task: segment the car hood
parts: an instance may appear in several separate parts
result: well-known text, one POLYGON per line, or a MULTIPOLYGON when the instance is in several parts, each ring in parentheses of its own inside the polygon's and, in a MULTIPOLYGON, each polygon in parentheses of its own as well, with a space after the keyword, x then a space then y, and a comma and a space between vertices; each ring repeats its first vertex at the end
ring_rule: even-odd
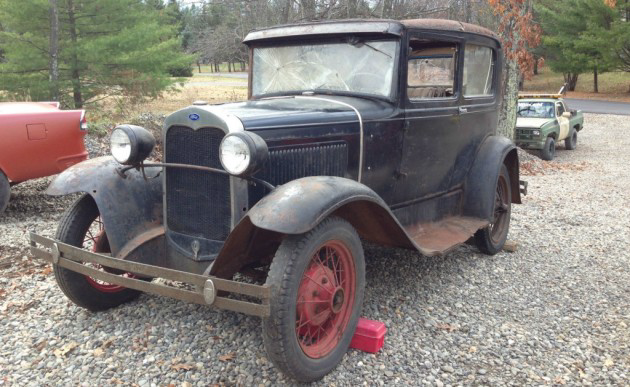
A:
POLYGON ((554 119, 544 118, 538 118, 522 117, 518 117, 517 120, 516 127, 521 128, 540 128, 547 123, 553 120, 554 119))
POLYGON ((350 97, 326 96, 311 97, 307 96, 297 96, 293 97, 272 98, 221 105, 216 107, 228 114, 238 117, 242 122, 245 129, 250 130, 279 129, 277 128, 352 122, 358 122, 356 111, 358 111, 363 121, 374 120, 392 115, 395 110, 392 104, 384 101, 350 97))

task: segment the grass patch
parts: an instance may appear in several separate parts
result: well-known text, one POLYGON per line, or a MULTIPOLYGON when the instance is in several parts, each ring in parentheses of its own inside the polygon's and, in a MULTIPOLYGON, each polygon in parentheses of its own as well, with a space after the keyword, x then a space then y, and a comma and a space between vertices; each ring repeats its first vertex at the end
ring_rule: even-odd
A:
MULTIPOLYGON (((524 84, 524 90, 527 91, 554 93, 560 89, 564 83, 563 75, 560 73, 554 73, 547 65, 540 70, 538 75, 533 76, 531 80, 526 80, 524 84)), ((610 72, 608 73, 599 74, 598 81, 599 92, 604 98, 604 94, 619 95, 625 95, 630 98, 630 73, 624 72, 610 72)), ((580 93, 593 93, 593 73, 584 73, 579 76, 575 92, 580 93)))

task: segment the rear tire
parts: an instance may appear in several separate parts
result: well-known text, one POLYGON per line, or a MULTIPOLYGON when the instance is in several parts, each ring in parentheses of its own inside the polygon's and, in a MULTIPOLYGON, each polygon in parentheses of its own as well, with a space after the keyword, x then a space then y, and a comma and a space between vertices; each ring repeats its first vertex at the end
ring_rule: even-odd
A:
POLYGON ((555 155, 555 140, 551 137, 547 137, 543 148, 541 151, 541 158, 544 160, 550 161, 554 159, 555 155))
MULTIPOLYGON (((115 307, 132 300, 141 295, 139 291, 97 281, 84 275, 53 264, 53 270, 57 284, 68 298, 77 305, 92 311, 100 311, 115 307)), ((102 229, 95 237, 93 229, 100 216, 98 208, 90 195, 84 195, 71 205, 61 218, 55 238, 71 246, 80 247, 96 252, 109 252, 109 246, 106 233, 102 229)))
POLYGON ((0 216, 4 212, 8 204, 10 196, 10 184, 5 174, 0 170, 0 216))
POLYGON ((332 217, 325 220, 308 233, 300 235, 290 235, 285 238, 276 253, 271 265, 266 284, 271 286, 271 316, 262 320, 263 338, 268 356, 282 372, 300 382, 309 382, 319 380, 337 366, 347 351, 357 326, 362 307, 365 281, 365 264, 361 242, 354 228, 343 219, 332 217))
POLYGON ((566 150, 572 150, 576 149, 578 137, 577 134, 577 130, 574 128, 572 128, 569 135, 564 141, 566 150))
POLYGON ((506 166, 502 164, 495 191, 493 218, 494 218, 492 223, 486 227, 477 231, 474 236, 477 247, 482 252, 489 255, 494 255, 502 250, 508 236, 511 211, 511 189, 509 173, 506 166))

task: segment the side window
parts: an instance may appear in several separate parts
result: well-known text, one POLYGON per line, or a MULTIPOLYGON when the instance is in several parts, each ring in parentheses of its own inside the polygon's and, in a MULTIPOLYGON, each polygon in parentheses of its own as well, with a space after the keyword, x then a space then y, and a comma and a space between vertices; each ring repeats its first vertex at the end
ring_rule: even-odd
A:
POLYGON ((492 86, 495 63, 493 52, 491 48, 470 44, 465 45, 464 64, 463 87, 463 93, 465 97, 472 97, 493 96, 492 86))
POLYGON ((456 45, 452 43, 412 40, 411 43, 408 65, 408 71, 407 90, 408 98, 413 101, 440 98, 448 98, 454 96, 454 86, 456 63, 456 45))
POLYGON ((557 117, 561 117, 565 110, 563 105, 562 103, 558 103, 556 104, 557 110, 557 117))

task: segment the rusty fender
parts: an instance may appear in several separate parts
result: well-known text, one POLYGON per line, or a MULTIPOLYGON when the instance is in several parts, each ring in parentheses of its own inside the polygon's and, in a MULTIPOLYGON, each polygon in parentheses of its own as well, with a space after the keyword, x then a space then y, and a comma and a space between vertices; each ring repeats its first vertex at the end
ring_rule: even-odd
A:
POLYGON ((139 247, 144 245, 155 253, 155 243, 148 244, 146 242, 162 240, 164 234, 163 224, 162 183, 160 177, 161 169, 146 169, 146 178, 136 169, 128 171, 123 178, 116 170, 121 167, 111 156, 105 156, 88 160, 75 165, 66 170, 55 178, 45 193, 55 196, 83 192, 91 196, 94 200, 99 210, 108 238, 113 256, 121 257, 121 253, 127 256, 139 247))
POLYGON ((520 204, 521 200, 519 180, 519 162, 516 147, 512 141, 505 137, 493 135, 487 137, 481 145, 471 168, 468 173, 464 188, 465 195, 464 200, 464 215, 492 221, 496 186, 501 167, 504 163, 509 171, 512 197, 512 203, 520 204))
POLYGON ((256 262, 269 262, 284 235, 307 233, 328 216, 339 216, 350 222, 363 239, 383 245, 418 249, 391 212, 386 204, 373 190, 362 184, 346 178, 325 176, 317 176, 297 179, 278 187, 258 202, 239 223, 230 234, 209 274, 224 278, 229 278, 243 267, 256 262))

